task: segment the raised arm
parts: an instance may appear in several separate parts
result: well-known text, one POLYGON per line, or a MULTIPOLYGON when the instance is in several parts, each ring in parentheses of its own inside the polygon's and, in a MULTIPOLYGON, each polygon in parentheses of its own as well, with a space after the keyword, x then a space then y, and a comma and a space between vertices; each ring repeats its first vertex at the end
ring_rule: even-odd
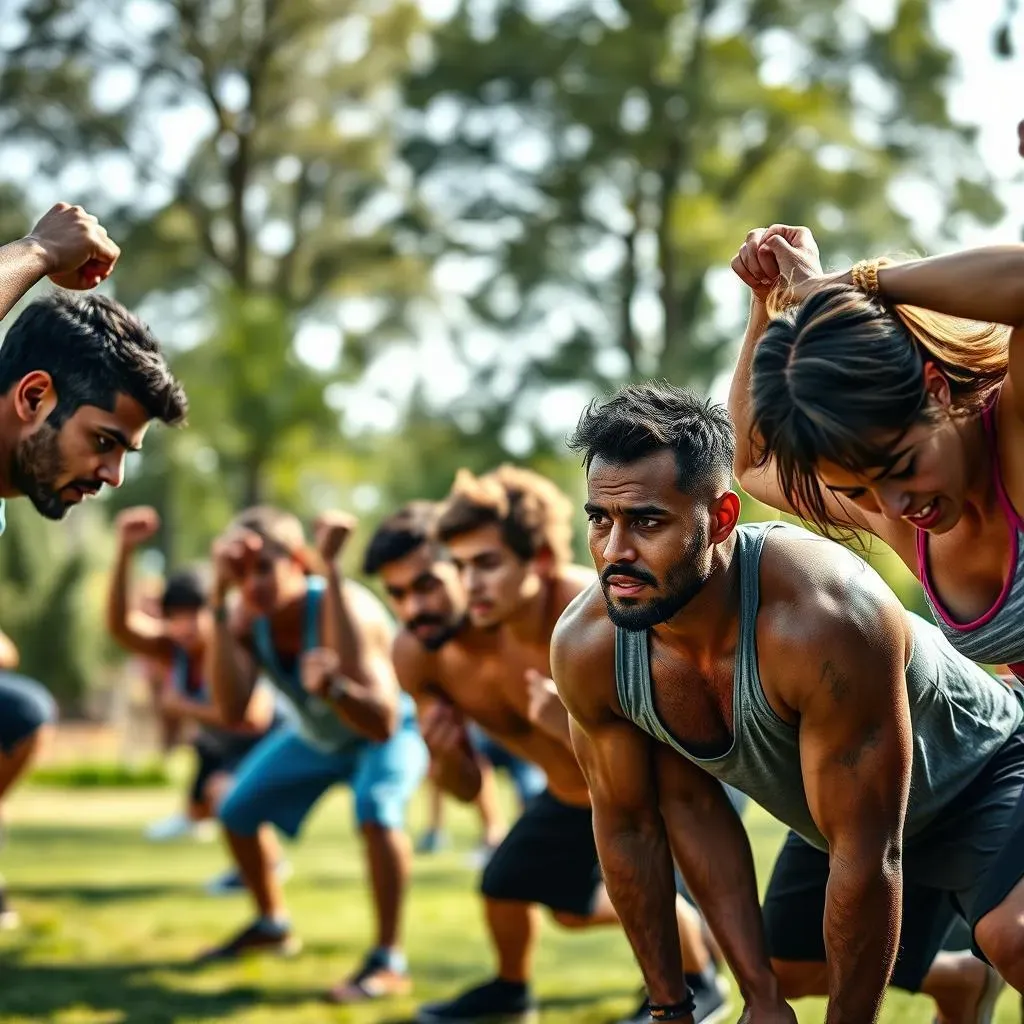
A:
POLYGON ((794 699, 798 709, 801 765, 809 808, 829 846, 830 862, 824 928, 829 977, 828 1024, 869 1024, 876 1019, 895 959, 899 933, 902 897, 902 835, 912 767, 912 736, 904 670, 907 646, 905 614, 892 594, 876 600, 853 593, 841 608, 822 613, 815 625, 810 615, 802 616, 805 650, 790 650, 782 663, 799 689, 794 699))
POLYGON ((5 317, 20 299, 45 276, 50 276, 55 283, 64 288, 85 289, 94 287, 111 274, 120 252, 96 218, 86 213, 82 208, 59 202, 37 223, 29 234, 0 248, 0 318, 5 317))
POLYGON ((393 649, 393 661, 399 684, 415 700, 421 733, 431 755, 431 776, 441 789, 463 802, 472 802, 479 796, 483 781, 480 757, 471 744, 463 715, 444 694, 436 681, 437 669, 437 656, 426 651, 410 633, 403 631, 396 638, 393 649))
POLYGON ((241 608, 228 609, 228 596, 240 577, 241 568, 258 550, 262 542, 255 535, 239 532, 222 536, 215 541, 212 550, 214 578, 211 596, 211 609, 214 620, 214 629, 207 653, 206 673, 214 703, 227 725, 236 725, 244 721, 257 679, 257 664, 246 646, 249 624, 241 608))
POLYGON ((117 546, 114 565, 111 573, 107 602, 107 627, 114 639, 124 648, 137 654, 167 662, 173 657, 173 645, 165 633, 162 622, 138 609, 131 609, 129 605, 129 575, 131 559, 136 548, 154 535, 159 526, 159 517, 154 509, 146 507, 124 509, 117 517, 115 523, 117 546))
MULTIPOLYGON (((817 246, 809 229, 796 226, 775 225, 751 230, 731 265, 733 271, 750 290, 750 309, 745 333, 733 373, 728 400, 728 407, 736 432, 736 452, 734 460, 734 475, 745 492, 760 502, 785 513, 802 516, 802 510, 790 501, 778 481, 775 463, 770 453, 766 461, 760 460, 759 439, 751 432, 754 425, 754 409, 751 395, 753 363, 758 344, 770 322, 767 306, 768 296, 781 280, 795 286, 823 279, 817 246)), ((835 521, 866 529, 866 520, 855 506, 830 495, 826 499, 830 514, 835 521)))

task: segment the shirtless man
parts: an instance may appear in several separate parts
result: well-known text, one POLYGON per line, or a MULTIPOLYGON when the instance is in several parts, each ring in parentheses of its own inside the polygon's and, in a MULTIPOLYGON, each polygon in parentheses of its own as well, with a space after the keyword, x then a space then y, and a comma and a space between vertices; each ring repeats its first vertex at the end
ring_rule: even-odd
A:
MULTIPOLYGON (((538 904, 550 908, 556 921, 571 929, 618 922, 604 889, 595 847, 587 786, 570 746, 567 715, 550 681, 549 646, 553 627, 568 603, 594 580, 592 573, 571 564, 571 504, 552 483, 527 470, 504 466, 480 478, 460 471, 438 522, 438 538, 448 546, 468 594, 470 625, 432 653, 406 631, 397 640, 393 657, 401 684, 417 701, 423 734, 435 763, 436 777, 447 790, 464 801, 473 800, 480 787, 480 770, 465 728, 470 719, 515 754, 540 766, 547 774, 548 788, 527 807, 483 871, 482 886, 488 927, 498 960, 497 977, 446 1002, 421 1007, 417 1019, 422 1024, 495 1020, 516 1021, 533 1018, 536 1009, 529 986, 532 955, 539 925, 538 904)), ((725 1007, 695 913, 678 900, 678 925, 695 966, 689 982, 705 996, 708 1021, 719 1019, 725 1007)))
POLYGON ((972 924, 975 945, 1015 988, 1024 985, 1023 822, 1015 814, 1024 784, 1024 711, 1014 693, 952 650, 935 627, 906 612, 876 573, 845 548, 782 522, 738 525, 739 499, 731 489, 734 432, 725 409, 665 384, 632 385, 604 405, 586 410, 572 443, 587 467, 590 549, 601 580, 567 609, 551 645, 554 679, 572 717, 574 744, 589 783, 604 876, 647 980, 654 1020, 691 1020, 669 905, 673 892, 670 846, 727 957, 746 1000, 745 1022, 795 1022, 785 998, 827 994, 829 1024, 868 1024, 876 1020, 887 983, 934 995, 942 1022, 989 1022, 1000 985, 993 971, 967 954, 938 953, 955 908, 972 924), (791 829, 769 885, 762 918, 749 843, 714 778, 743 790, 791 829), (730 886, 708 885, 724 875, 730 886))
MULTIPOLYGON (((417 501, 407 504, 383 520, 368 543, 363 558, 364 575, 380 577, 389 607, 407 632, 427 651, 436 651, 468 626, 466 594, 448 550, 434 537, 441 506, 430 501, 417 501)), ((475 858, 481 868, 499 845, 507 830, 500 805, 495 776, 497 766, 508 770, 522 808, 547 787, 544 774, 536 765, 514 756, 474 726, 473 744, 481 771, 481 788, 476 801, 483 828, 482 842, 475 858)), ((439 807, 445 791, 432 782, 431 800, 435 829, 439 825, 439 807)))

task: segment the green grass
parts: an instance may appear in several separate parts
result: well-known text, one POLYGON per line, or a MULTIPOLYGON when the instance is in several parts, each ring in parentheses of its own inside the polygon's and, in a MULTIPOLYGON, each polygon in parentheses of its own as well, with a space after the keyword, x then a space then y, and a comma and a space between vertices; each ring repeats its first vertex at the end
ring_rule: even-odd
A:
MULTIPOLYGON (((0 933, 0 1021, 9 1024, 43 1021, 59 1024, 182 1024, 200 1021, 391 1024, 408 1019, 417 1001, 448 996, 466 984, 487 977, 493 966, 471 872, 463 863, 476 829, 469 810, 449 804, 449 823, 457 835, 454 850, 418 859, 408 913, 407 943, 417 986, 414 998, 352 1009, 330 1008, 319 1002, 319 993, 349 970, 371 939, 359 848, 353 838, 347 795, 337 792, 318 807, 302 840, 288 852, 297 872, 286 888, 293 917, 307 948, 296 960, 257 960, 194 971, 187 962, 199 949, 220 939, 247 918, 249 908, 243 896, 209 898, 201 884, 226 864, 219 846, 185 842, 161 846, 148 845, 139 834, 145 822, 175 809, 177 790, 57 790, 30 786, 17 793, 9 810, 10 840, 0 859, 25 924, 18 933, 0 933)), ((536 981, 546 1024, 605 1022, 634 1008, 639 976, 623 937, 613 929, 569 934, 546 925, 537 959, 536 981)), ((755 809, 748 819, 763 882, 782 833, 776 824, 755 809)), ((886 1024, 926 1024, 931 1020, 928 1000, 892 994, 883 1017, 886 1024)), ((797 1008, 802 1022, 822 1020, 821 1002, 806 1001, 797 1008)), ((1012 996, 1003 995, 999 1024, 1020 1021, 1012 996)), ((423 822, 423 806, 418 802, 413 815, 414 829, 423 822)))

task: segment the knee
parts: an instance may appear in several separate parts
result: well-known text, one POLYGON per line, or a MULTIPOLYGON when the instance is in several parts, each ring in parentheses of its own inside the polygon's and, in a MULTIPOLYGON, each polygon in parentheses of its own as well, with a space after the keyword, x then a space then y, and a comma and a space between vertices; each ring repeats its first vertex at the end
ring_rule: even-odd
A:
POLYGON ((223 797, 218 810, 218 817, 222 825, 229 831, 238 835, 247 836, 255 835, 264 820, 264 816, 260 814, 255 800, 250 799, 248 790, 236 785, 231 787, 223 797))
POLYGON ((975 927, 974 936, 978 946, 998 972, 1006 979, 1020 975, 1024 961, 1024 919, 1021 915, 997 908, 984 916, 975 927))
POLYGON ((773 958, 770 963, 779 983, 780 996, 787 1001, 806 997, 827 994, 827 965, 807 962, 779 960, 773 958))
POLYGON ((571 930, 578 930, 592 927, 592 918, 553 909, 552 914, 553 919, 560 925, 565 928, 571 930))

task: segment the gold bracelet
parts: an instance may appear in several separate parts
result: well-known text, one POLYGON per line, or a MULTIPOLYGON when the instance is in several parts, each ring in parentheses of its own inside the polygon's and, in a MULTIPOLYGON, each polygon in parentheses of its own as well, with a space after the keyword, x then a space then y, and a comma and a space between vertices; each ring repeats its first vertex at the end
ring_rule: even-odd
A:
POLYGON ((879 266, 878 260, 863 260, 853 265, 851 272, 852 285, 869 297, 877 297, 879 290, 878 274, 879 266))

